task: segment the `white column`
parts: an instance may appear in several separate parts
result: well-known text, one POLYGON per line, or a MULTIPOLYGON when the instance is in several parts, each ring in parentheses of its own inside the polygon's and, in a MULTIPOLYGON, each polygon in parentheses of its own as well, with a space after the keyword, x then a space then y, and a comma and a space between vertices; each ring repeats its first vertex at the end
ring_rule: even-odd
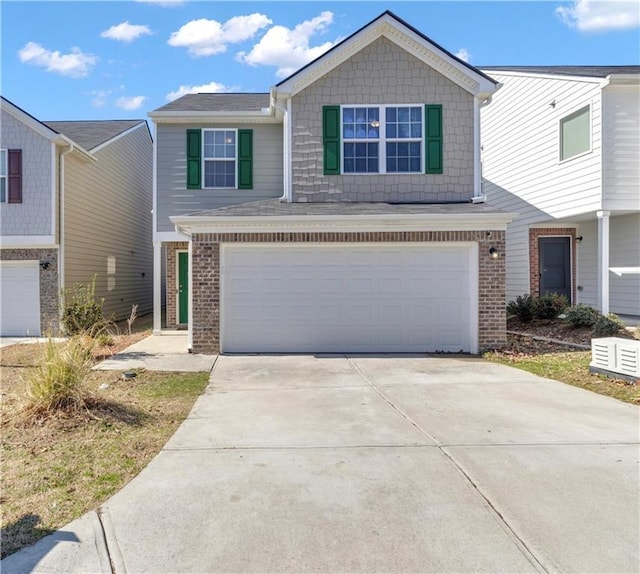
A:
POLYGON ((162 302, 161 298, 162 270, 162 242, 154 242, 153 276, 153 334, 161 334, 161 322, 162 302))
POLYGON ((598 220, 598 308, 605 315, 609 313, 609 221, 610 211, 599 211, 596 213, 598 220))

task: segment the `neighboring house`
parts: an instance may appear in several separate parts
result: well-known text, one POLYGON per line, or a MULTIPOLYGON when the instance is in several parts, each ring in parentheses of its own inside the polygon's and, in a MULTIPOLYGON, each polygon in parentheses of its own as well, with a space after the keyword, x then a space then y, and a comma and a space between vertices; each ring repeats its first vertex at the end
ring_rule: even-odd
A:
POLYGON ((58 332, 61 309, 60 291, 77 283, 88 284, 96 274, 96 297, 105 299, 104 314, 122 318, 129 315, 133 304, 138 304, 138 314, 150 311, 152 306, 152 140, 145 120, 41 122, 5 98, 1 98, 0 175, 0 334, 4 336, 38 335, 58 332))
POLYGON ((504 231, 512 216, 478 201, 481 189, 480 156, 480 107, 495 91, 497 82, 448 52, 388 11, 263 94, 189 94, 149 114, 156 124, 155 251, 155 331, 161 331, 161 269, 166 266, 166 328, 188 325, 190 348, 195 352, 476 352, 505 342, 504 231))
POLYGON ((490 204, 521 214, 507 228, 507 296, 509 300, 525 293, 561 292, 572 302, 596 306, 603 312, 640 315, 640 66, 601 67, 597 66, 564 67, 488 67, 482 69, 503 84, 491 104, 482 110, 482 134, 484 191, 490 204))

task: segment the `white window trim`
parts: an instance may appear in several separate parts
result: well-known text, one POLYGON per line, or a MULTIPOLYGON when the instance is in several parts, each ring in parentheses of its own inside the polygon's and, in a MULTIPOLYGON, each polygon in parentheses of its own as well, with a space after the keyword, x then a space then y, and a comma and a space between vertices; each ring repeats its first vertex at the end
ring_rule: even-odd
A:
POLYGON ((592 153, 593 149, 593 107, 591 102, 585 105, 581 105, 577 107, 570 112, 566 114, 558 120, 558 161, 559 165, 563 164, 592 153), (587 109, 589 113, 589 149, 585 151, 567 158, 562 159, 562 131, 563 121, 575 114, 584 110, 587 109))
POLYGON ((341 175, 350 176, 404 175, 417 175, 424 174, 425 170, 425 104, 414 103, 410 104, 397 104, 342 104, 340 107, 340 141, 341 163, 341 175), (415 107, 420 108, 421 112, 421 120, 422 138, 386 138, 386 108, 415 107), (380 122, 378 138, 343 138, 344 112, 344 108, 378 108, 380 112, 379 114, 380 122), (420 171, 394 172, 386 172, 386 142, 390 143, 419 142, 421 146, 420 171), (378 143, 380 148, 378 150, 379 172, 345 172, 344 162, 345 160, 344 147, 344 143, 378 143))
POLYGON ((7 149, 2 148, 4 149, 0 149, 0 155, 4 155, 5 174, 0 173, 0 180, 5 180, 5 195, 4 199, 0 199, 0 204, 8 203, 8 167, 9 169, 8 162, 8 154, 7 149))
POLYGON ((222 128, 203 128, 201 131, 202 135, 201 140, 201 159, 202 189, 225 190, 238 190, 238 129, 234 128, 222 128), (205 158, 205 138, 204 136, 205 132, 217 132, 215 131, 231 132, 235 132, 235 155, 233 159, 235 166, 235 186, 231 187, 223 187, 205 186, 205 163, 208 161, 230 161, 230 158, 205 158))

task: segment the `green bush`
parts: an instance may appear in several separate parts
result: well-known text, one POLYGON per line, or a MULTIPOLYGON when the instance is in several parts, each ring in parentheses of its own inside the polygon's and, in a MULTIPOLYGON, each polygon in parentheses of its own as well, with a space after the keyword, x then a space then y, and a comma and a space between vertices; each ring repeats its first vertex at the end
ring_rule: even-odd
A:
POLYGON ((588 327, 593 327, 602 315, 599 311, 592 307, 581 303, 568 309, 565 314, 567 319, 573 328, 588 327))
POLYGON ((49 337, 43 348, 35 366, 31 371, 27 380, 27 397, 29 401, 29 409, 32 413, 43 414, 56 410, 77 410, 85 405, 86 391, 84 384, 92 366, 91 349, 86 347, 86 343, 81 337, 73 337, 66 343, 56 343, 49 337))
POLYGON ((89 284, 77 284, 71 289, 66 290, 63 294, 63 308, 62 321, 65 333, 71 336, 81 333, 92 333, 103 328, 105 321, 103 310, 104 299, 96 300, 95 295, 95 286, 96 278, 95 274, 92 280, 89 284))
POLYGON ((568 306, 568 300, 566 296, 555 293, 546 293, 546 294, 536 299, 534 306, 534 315, 537 319, 550 320, 556 319, 559 315, 563 313, 568 306))
POLYGON ((533 319, 535 312, 535 298, 528 294, 523 294, 525 295, 518 296, 515 301, 510 301, 507 306, 507 311, 508 315, 514 315, 523 322, 527 323, 533 319))
POLYGON ((601 315, 594 324, 594 335, 597 337, 603 337, 615 335, 621 330, 625 328, 625 325, 617 315, 611 313, 607 316, 601 315))

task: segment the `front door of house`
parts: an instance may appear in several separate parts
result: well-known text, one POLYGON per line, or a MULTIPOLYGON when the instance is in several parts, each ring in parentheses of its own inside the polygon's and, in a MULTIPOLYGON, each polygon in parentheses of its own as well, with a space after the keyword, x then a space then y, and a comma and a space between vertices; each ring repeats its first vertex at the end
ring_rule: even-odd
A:
POLYGON ((188 324, 188 252, 179 252, 178 255, 178 283, 177 281, 178 313, 177 322, 180 324, 188 324))
POLYGON ((540 277, 539 289, 540 295, 551 293, 556 293, 565 296, 570 303, 571 301, 571 278, 570 237, 539 237, 539 279, 540 277))

